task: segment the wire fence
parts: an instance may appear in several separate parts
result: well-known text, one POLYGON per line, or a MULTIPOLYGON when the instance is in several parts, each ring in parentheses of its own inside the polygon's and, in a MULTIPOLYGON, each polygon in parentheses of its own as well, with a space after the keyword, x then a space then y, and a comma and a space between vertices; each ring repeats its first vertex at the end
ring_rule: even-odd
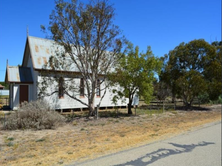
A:
POLYGON ((5 97, 6 98, 0 98, 0 106, 1 104, 0 108, 0 110, 2 105, 2 107, 5 106, 9 106, 9 98, 5 97))
POLYGON ((184 104, 182 100, 179 100, 174 102, 167 100, 157 100, 153 101, 148 104, 144 103, 143 99, 142 101, 141 99, 140 102, 139 107, 143 109, 157 110, 161 110, 176 109, 176 107, 180 106, 184 106, 184 104))

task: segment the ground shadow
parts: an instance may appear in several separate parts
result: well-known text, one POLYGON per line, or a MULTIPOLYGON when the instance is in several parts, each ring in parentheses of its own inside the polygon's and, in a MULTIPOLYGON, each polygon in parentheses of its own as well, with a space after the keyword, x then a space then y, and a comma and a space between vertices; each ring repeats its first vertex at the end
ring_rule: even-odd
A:
MULTIPOLYGON (((128 117, 135 116, 134 114, 129 115, 126 110, 126 112, 119 112, 117 113, 116 111, 110 110, 112 111, 108 110, 106 111, 104 110, 100 111, 99 112, 99 118, 102 119, 112 118, 117 119, 125 117, 128 117)), ((72 113, 65 115, 68 120, 66 121, 69 122, 75 120, 85 119, 83 120, 86 121, 91 121, 95 119, 95 117, 93 116, 88 117, 88 111, 84 111, 84 112, 75 113, 75 111, 72 115, 72 113)))
POLYGON ((176 105, 175 110, 190 111, 211 111, 211 109, 209 108, 203 107, 199 106, 201 107, 197 106, 192 106, 188 107, 184 106, 177 106, 176 105))
POLYGON ((2 108, 3 111, 10 111, 11 110, 9 106, 4 105, 2 108))
POLYGON ((150 153, 146 154, 146 155, 135 160, 130 161, 123 164, 115 165, 116 166, 123 166, 127 165, 136 166, 145 166, 153 163, 160 159, 165 158, 169 156, 178 154, 191 152, 191 151, 197 147, 210 145, 215 143, 209 142, 200 142, 202 143, 187 145, 182 145, 174 143, 168 143, 172 145, 178 149, 166 149, 162 148, 150 153))

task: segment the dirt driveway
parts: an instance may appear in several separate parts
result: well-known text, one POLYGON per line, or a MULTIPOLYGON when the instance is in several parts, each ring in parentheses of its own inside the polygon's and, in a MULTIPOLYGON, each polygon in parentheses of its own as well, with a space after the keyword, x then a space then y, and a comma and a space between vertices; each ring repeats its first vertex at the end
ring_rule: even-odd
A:
POLYGON ((63 165, 77 161, 81 161, 94 158, 103 155, 134 147, 158 140, 173 136, 186 131, 203 124, 221 120, 221 105, 208 106, 208 109, 195 111, 171 111, 158 114, 143 114, 136 116, 122 116, 118 118, 112 117, 101 118, 98 120, 87 120, 84 118, 78 118, 62 127, 55 130, 44 130, 40 131, 26 130, 8 131, 0 130, 0 165, 23 165, 21 166, 30 165, 63 165))

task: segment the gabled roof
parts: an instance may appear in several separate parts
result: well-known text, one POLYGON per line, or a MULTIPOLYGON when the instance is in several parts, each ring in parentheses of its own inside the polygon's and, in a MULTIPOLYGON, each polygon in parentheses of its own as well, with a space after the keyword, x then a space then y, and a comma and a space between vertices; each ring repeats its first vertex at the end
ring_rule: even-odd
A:
POLYGON ((33 80, 30 68, 26 67, 12 66, 7 66, 6 73, 6 80, 4 81, 11 83, 33 83, 33 80))
MULTIPOLYGON (((47 63, 49 62, 49 58, 52 56, 54 56, 57 54, 63 54, 64 52, 64 48, 60 45, 56 43, 56 42, 52 40, 28 36, 27 42, 26 43, 26 47, 25 52, 27 48, 28 49, 29 49, 33 65, 33 68, 36 70, 43 70, 41 69, 51 70, 51 69, 47 63)), ((67 69, 65 70, 64 68, 61 70, 75 72, 79 72, 76 66, 72 63, 69 62, 71 62, 70 59, 67 59, 67 64, 71 63, 69 64, 71 65, 67 65, 67 69)), ((23 64, 28 62, 27 61, 28 58, 26 53, 24 53, 23 62, 22 66, 26 66, 23 64)), ((59 68, 58 70, 60 71, 59 68)))
POLYGON ((4 88, 5 87, 0 84, 0 88, 4 88))

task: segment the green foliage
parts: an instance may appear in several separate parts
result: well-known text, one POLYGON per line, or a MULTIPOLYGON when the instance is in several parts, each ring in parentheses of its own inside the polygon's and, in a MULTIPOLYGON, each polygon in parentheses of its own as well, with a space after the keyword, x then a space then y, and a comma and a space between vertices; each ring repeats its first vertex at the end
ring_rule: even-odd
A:
MULTIPOLYGON (((131 106, 133 99, 134 96, 137 95, 140 97, 144 97, 143 98, 146 103, 148 103, 151 101, 153 93, 153 82, 155 79, 155 74, 158 74, 160 71, 162 63, 161 62, 158 58, 155 58, 151 50, 151 46, 150 48, 148 45, 146 53, 139 53, 139 47, 137 46, 134 48, 132 44, 128 44, 128 50, 127 55, 123 56, 118 65, 115 72, 111 74, 110 79, 113 83, 114 85, 117 84, 122 88, 112 91, 117 94, 115 95, 113 99, 115 102, 116 98, 126 97, 129 98, 129 105, 131 106)), ((127 113, 131 114, 129 109, 127 113)), ((132 107, 127 107, 130 108, 132 107)))
POLYGON ((201 104, 205 104, 209 102, 209 95, 205 90, 205 92, 198 95, 198 99, 201 104))
POLYGON ((38 139, 34 142, 43 142, 47 139, 43 138, 39 138, 41 139, 38 139))
POLYGON ((4 82, 0 82, 1 85, 5 87, 3 88, 7 90, 9 89, 9 84, 8 84, 4 82))
POLYGON ((13 141, 15 139, 12 137, 7 138, 8 141, 13 141))
POLYGON ((198 96, 198 94, 202 93, 206 90, 206 86, 205 81, 203 77, 200 73, 194 70, 190 70, 185 73, 181 77, 177 79, 176 83, 179 91, 178 93, 182 96, 185 103, 186 104, 191 105, 194 99, 194 97, 198 96))
MULTIPOLYGON (((105 86, 101 92, 101 97, 98 105, 100 105, 108 86, 106 83, 106 76, 114 67, 118 61, 122 50, 123 52, 126 39, 121 34, 119 27, 115 25, 113 21, 115 15, 113 6, 109 4, 109 1, 99 0, 95 1, 91 0, 87 3, 83 3, 76 0, 69 1, 61 0, 57 0, 55 5, 55 9, 50 16, 49 30, 51 34, 50 38, 56 41, 57 44, 64 48, 63 52, 58 51, 55 56, 51 57, 48 64, 47 64, 50 69, 62 71, 69 71, 78 70, 79 76, 83 79, 85 90, 84 96, 88 98, 88 100, 79 100, 79 89, 78 85, 75 81, 77 76, 69 74, 69 80, 66 80, 64 91, 65 94, 89 108, 89 115, 96 115, 95 102, 96 90, 98 86, 98 79, 101 79, 101 74, 103 77, 103 85, 105 86)), ((50 92, 49 94, 45 94, 45 89, 50 86, 52 81, 57 81, 53 78, 50 80, 47 78, 40 83, 40 96, 46 95, 50 95, 58 92, 50 92)), ((41 26, 41 30, 45 31, 45 27, 41 26)), ((65 76, 61 72, 61 77, 65 76)))
POLYGON ((13 142, 9 142, 8 141, 7 146, 10 147, 14 146, 14 143, 13 142))
POLYGON ((167 62, 162 70, 161 77, 161 81, 163 81, 169 85, 171 89, 173 96, 177 95, 183 98, 185 104, 188 106, 192 105, 194 98, 208 91, 210 97, 214 95, 217 97, 219 95, 215 92, 220 90, 218 88, 220 84, 221 74, 221 56, 219 56, 220 50, 216 51, 216 47, 212 45, 201 39, 199 40, 194 40, 187 43, 182 43, 178 45, 175 49, 169 52, 168 56, 163 58, 165 61, 168 57, 168 62, 167 62), (220 74, 218 73, 220 69, 220 74))
POLYGON ((168 86, 165 82, 161 81, 158 81, 160 82, 155 81, 154 84, 154 95, 156 98, 156 99, 160 100, 164 100, 169 96, 171 95, 171 91, 169 85, 168 86))
POLYGON ((222 104, 222 95, 220 95, 217 100, 210 100, 210 104, 222 104))
POLYGON ((203 73, 207 83, 208 87, 207 92, 208 90, 209 98, 212 100, 217 100, 221 93, 222 81, 222 72, 221 74, 222 68, 222 43, 221 41, 219 42, 214 42, 211 44, 214 48, 215 49, 215 53, 209 55, 204 58, 204 71, 203 73))

